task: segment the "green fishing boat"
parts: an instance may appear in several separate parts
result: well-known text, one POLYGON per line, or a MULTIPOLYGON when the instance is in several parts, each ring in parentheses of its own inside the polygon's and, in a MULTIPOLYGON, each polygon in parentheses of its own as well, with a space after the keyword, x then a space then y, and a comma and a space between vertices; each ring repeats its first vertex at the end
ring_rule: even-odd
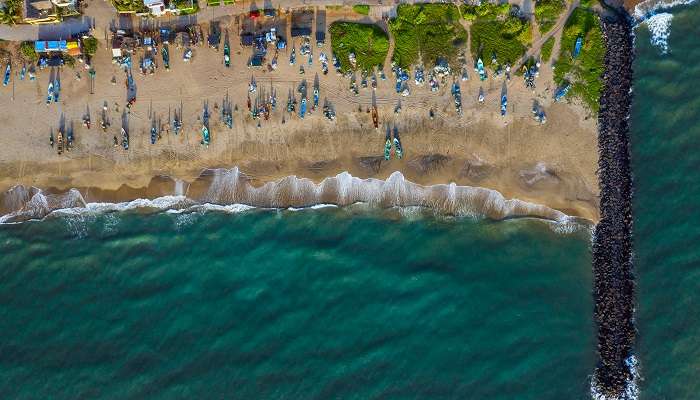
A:
POLYGON ((201 129, 203 139, 201 143, 203 145, 208 147, 210 141, 210 137, 208 128, 204 125, 203 124, 202 131, 201 129))
POLYGON ((230 67, 230 48, 227 42, 224 46, 224 62, 226 67, 230 67))
POLYGON ((384 156, 385 160, 389 160, 390 158, 391 152, 391 148, 392 144, 390 139, 387 139, 385 145, 384 152, 384 156))

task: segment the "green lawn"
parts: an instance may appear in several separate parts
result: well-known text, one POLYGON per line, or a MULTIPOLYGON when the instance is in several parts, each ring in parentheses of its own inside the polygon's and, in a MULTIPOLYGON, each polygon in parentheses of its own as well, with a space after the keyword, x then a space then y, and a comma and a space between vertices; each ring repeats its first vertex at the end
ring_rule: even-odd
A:
POLYGON ((331 38, 331 44, 333 53, 337 56, 341 64, 341 69, 345 71, 353 69, 348 57, 349 53, 354 53, 357 61, 357 69, 370 71, 374 66, 383 65, 389 48, 389 42, 387 34, 379 27, 375 25, 346 22, 336 22, 330 25, 329 31, 331 38))
POLYGON ((555 37, 551 37, 542 45, 541 52, 541 58, 543 62, 548 62, 551 58, 552 52, 555 42, 555 37))
POLYGON ((555 24, 562 12, 565 10, 566 4, 564 0, 538 0, 535 5, 535 18, 538 24, 540 32, 543 34, 549 31, 555 24))
POLYGON ((577 8, 568 19, 562 34, 560 54, 555 66, 554 77, 556 83, 560 85, 566 81, 572 83, 570 95, 579 98, 593 111, 597 113, 599 109, 599 100, 602 87, 603 62, 605 47, 599 17, 591 11, 577 8), (582 50, 576 59, 571 56, 578 36, 583 38, 582 50))
POLYGON ((175 6, 179 11, 179 15, 187 15, 196 14, 199 10, 198 4, 196 0, 192 1, 188 0, 175 0, 175 6))
POLYGON ((353 8, 354 12, 359 13, 357 14, 367 15, 369 14, 370 6, 368 5, 354 5, 353 8))
POLYGON ((532 28, 530 22, 511 15, 504 5, 496 6, 485 2, 482 6, 463 6, 463 15, 470 19, 474 16, 471 28, 471 49, 474 59, 481 58, 486 65, 490 65, 491 59, 494 53, 500 65, 508 63, 514 64, 521 58, 532 41, 532 28))
POLYGON ((142 0, 112 0, 115 8, 120 12, 149 12, 148 8, 144 5, 142 0))
POLYGON ((420 60, 426 65, 432 66, 440 56, 451 60, 455 58, 459 49, 466 43, 467 33, 459 22, 459 11, 456 6, 444 4, 420 4, 414 5, 400 4, 397 10, 397 17, 389 21, 389 26, 395 41, 395 49, 392 57, 394 62, 404 68, 416 63, 420 60))

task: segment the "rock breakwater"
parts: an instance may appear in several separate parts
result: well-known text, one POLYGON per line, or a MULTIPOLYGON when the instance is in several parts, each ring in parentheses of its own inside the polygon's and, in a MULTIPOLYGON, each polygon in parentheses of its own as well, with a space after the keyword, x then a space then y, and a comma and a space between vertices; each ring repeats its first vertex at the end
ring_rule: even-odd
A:
POLYGON ((632 23, 626 15, 620 15, 615 18, 603 18, 602 27, 606 44, 604 86, 600 102, 599 123, 599 173, 601 219, 595 229, 593 248, 594 295, 595 305, 594 315, 598 330, 598 351, 600 359, 592 380, 592 396, 597 399, 631 399, 637 396, 635 360, 633 354, 635 338, 634 315, 634 289, 632 235, 632 207, 633 185, 630 158, 629 131, 629 121, 632 96, 632 65, 634 57, 632 23))

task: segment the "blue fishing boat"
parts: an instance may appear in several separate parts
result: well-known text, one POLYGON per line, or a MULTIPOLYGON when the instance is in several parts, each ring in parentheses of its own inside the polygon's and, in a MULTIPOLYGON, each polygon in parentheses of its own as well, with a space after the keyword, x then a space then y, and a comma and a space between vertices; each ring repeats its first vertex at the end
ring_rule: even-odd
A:
POLYGON ((59 101, 60 91, 60 83, 58 79, 56 79, 55 78, 53 87, 54 95, 54 102, 58 102, 59 101))
POLYGON ((26 66, 23 66, 20 73, 20 80, 24 80, 26 75, 26 66))
POLYGON ((506 115, 507 105, 507 96, 505 95, 503 95, 501 99, 501 115, 504 116, 506 115))
POLYGON ((46 104, 48 105, 53 101, 54 95, 53 88, 53 84, 51 81, 48 86, 46 104))
POLYGON ((6 68, 3 82, 3 86, 7 86, 9 82, 10 79, 11 67, 9 63, 6 68))
POLYGON ((582 46, 582 37, 579 36, 576 41, 575 44, 574 49, 572 54, 573 58, 577 58, 580 53, 582 46))
POLYGON ((299 116, 303 119, 306 113, 307 109, 307 103, 305 98, 301 100, 301 104, 299 114, 299 116))
POLYGON ((151 144, 155 144, 157 139, 157 131, 155 127, 152 127, 150 132, 150 136, 151 144))
POLYGON ((313 98, 314 108, 317 107, 318 107, 319 99, 319 90, 318 88, 314 88, 313 98))
POLYGON ((555 101, 559 101, 566 96, 571 87, 570 83, 567 82, 558 88, 555 93, 554 98, 555 101))

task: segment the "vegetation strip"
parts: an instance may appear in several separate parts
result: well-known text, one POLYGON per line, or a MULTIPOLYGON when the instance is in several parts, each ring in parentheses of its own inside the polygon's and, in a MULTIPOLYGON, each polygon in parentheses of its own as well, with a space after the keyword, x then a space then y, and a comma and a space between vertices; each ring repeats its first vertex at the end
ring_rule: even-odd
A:
POLYGON ((414 5, 402 4, 397 7, 397 17, 389 21, 389 27, 395 41, 395 48, 392 59, 399 67, 407 68, 414 64, 421 63, 433 67, 438 58, 445 58, 451 61, 457 57, 458 48, 466 43, 467 33, 460 23, 459 11, 456 6, 444 4, 418 4, 414 5))
POLYGON ((343 71, 353 70, 357 69, 369 71, 375 67, 383 64, 389 49, 389 42, 387 34, 379 26, 372 24, 365 24, 349 22, 335 22, 330 26, 329 30, 331 37, 331 45, 333 53, 339 60, 343 71), (350 53, 354 54, 357 65, 353 66, 350 60, 350 53))

